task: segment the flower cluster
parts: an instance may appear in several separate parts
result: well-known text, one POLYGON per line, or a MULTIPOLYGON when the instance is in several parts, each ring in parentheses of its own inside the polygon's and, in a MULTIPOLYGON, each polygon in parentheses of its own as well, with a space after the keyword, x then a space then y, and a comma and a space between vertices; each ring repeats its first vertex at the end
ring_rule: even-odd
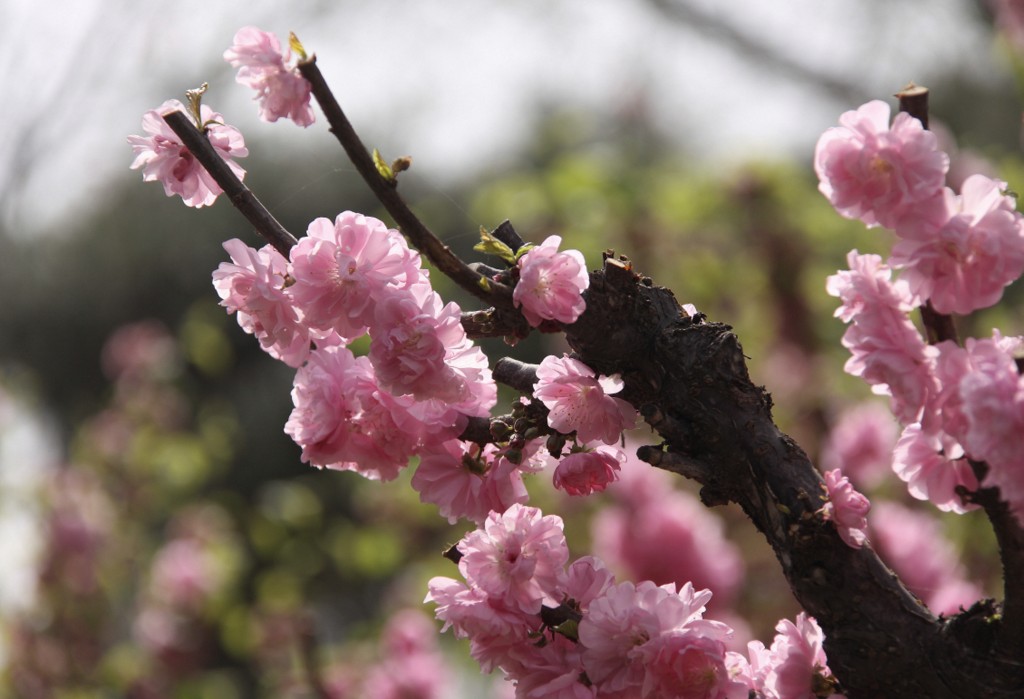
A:
POLYGON ((726 624, 703 617, 712 592, 695 589, 693 585, 617 582, 601 561, 588 556, 570 563, 560 518, 517 504, 503 514, 492 513, 481 528, 466 535, 458 544, 459 568, 465 582, 439 576, 431 580, 426 601, 436 603, 436 616, 460 638, 469 638, 471 654, 486 672, 498 669, 516 685, 516 696, 543 699, 699 697, 709 699, 745 699, 753 690, 770 699, 810 699, 833 682, 822 648, 823 635, 813 620, 801 614, 795 624, 784 620, 770 649, 754 641, 748 647, 750 657, 726 649, 733 630, 726 624))
POLYGON ((1024 518, 1024 472, 1020 456, 1024 450, 1024 387, 1014 357, 1022 341, 994 335, 993 339, 968 339, 964 348, 949 340, 928 345, 906 314, 923 305, 940 314, 967 314, 997 303, 1005 287, 1024 273, 1024 221, 1003 182, 976 174, 964 179, 959 195, 943 185, 949 158, 937 148, 937 140, 909 115, 899 114, 890 127, 888 106, 878 101, 842 115, 839 127, 829 129, 818 142, 815 161, 821 189, 841 215, 892 229, 897 239, 887 263, 880 256, 849 253, 849 269, 829 278, 827 290, 843 302, 835 314, 849 325, 842 342, 852 353, 845 370, 871 384, 876 392, 891 396, 891 408, 905 428, 896 446, 893 467, 915 497, 929 500, 943 510, 963 512, 972 507, 960 494, 995 486, 1019 518, 1024 518), (988 464, 981 484, 969 461, 988 464))
MULTIPOLYGON (((198 208, 211 205, 223 191, 164 120, 162 116, 177 111, 187 113, 185 106, 178 100, 173 99, 165 102, 159 107, 144 114, 142 124, 146 136, 132 135, 127 139, 136 156, 130 167, 134 169, 143 168, 143 181, 161 181, 168 196, 180 195, 186 205, 198 208)), ((217 153, 222 157, 238 178, 243 179, 246 171, 233 160, 249 155, 241 133, 234 127, 224 124, 223 116, 203 104, 199 109, 200 124, 217 153)))
POLYGON ((291 59, 290 47, 283 50, 277 37, 252 26, 247 26, 240 29, 234 36, 232 45, 223 54, 224 59, 238 70, 236 81, 257 91, 260 118, 268 122, 275 122, 282 117, 290 119, 299 126, 308 127, 316 120, 310 103, 311 87, 294 66, 287 66, 291 59))
POLYGON ((292 393, 294 408, 284 430, 303 448, 302 459, 318 466, 356 471, 372 479, 392 480, 415 453, 429 448, 440 449, 442 443, 457 436, 465 426, 465 416, 487 416, 497 397, 485 356, 464 334, 457 304, 442 304, 416 254, 402 236, 376 219, 345 211, 333 222, 320 218, 310 224, 307 235, 285 258, 270 245, 256 251, 236 239, 224 244, 233 261, 221 264, 212 277, 224 307, 237 314, 240 327, 257 337, 267 353, 298 369, 292 393), (369 355, 356 357, 348 346, 354 339, 369 333, 369 355))
POLYGON ((1006 193, 1006 183, 977 174, 965 179, 959 195, 943 185, 950 158, 938 149, 936 137, 911 116, 901 112, 889 126, 889 106, 877 100, 840 116, 840 126, 828 129, 816 145, 815 168, 820 180, 820 188, 841 215, 892 229, 898 238, 889 264, 904 271, 903 278, 920 303, 929 302, 937 312, 964 314, 996 304, 1002 296, 1003 288, 1024 273, 1024 224, 1012 197, 1006 193))

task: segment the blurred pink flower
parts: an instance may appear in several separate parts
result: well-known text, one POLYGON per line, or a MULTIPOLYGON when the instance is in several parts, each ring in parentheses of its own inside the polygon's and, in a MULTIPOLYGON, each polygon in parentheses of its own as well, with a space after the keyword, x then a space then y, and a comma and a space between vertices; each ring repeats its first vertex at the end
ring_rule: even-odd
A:
POLYGON ((820 180, 819 189, 843 217, 862 220, 867 225, 880 225, 892 228, 902 218, 920 206, 928 207, 932 200, 941 195, 949 162, 948 156, 937 149, 937 137, 923 128, 917 119, 905 113, 898 114, 890 127, 889 123, 890 109, 886 103, 876 100, 863 105, 855 111, 847 111, 839 118, 840 126, 829 128, 819 139, 815 152, 814 167, 820 180))
POLYGON ((136 381, 148 378, 166 376, 174 371, 179 359, 176 341, 162 322, 155 320, 146 320, 118 327, 107 339, 102 349, 101 362, 105 376, 112 381, 136 381))
MULTIPOLYGON (((131 165, 131 169, 143 168, 143 181, 161 181, 168 196, 180 195, 186 205, 196 208, 211 205, 223 190, 188 150, 162 117, 173 111, 188 112, 179 100, 168 100, 159 107, 144 114, 142 123, 146 136, 131 135, 127 139, 136 156, 131 165)), ((233 159, 249 155, 241 133, 234 127, 224 124, 223 116, 202 104, 200 114, 209 142, 240 180, 246 173, 233 159)))
POLYGON ((875 401, 863 403, 843 412, 831 430, 823 448, 822 463, 829 469, 838 468, 861 487, 876 487, 891 471, 892 452, 897 438, 897 424, 890 410, 875 401))
POLYGON ((880 501, 875 504, 870 517, 870 529, 872 542, 880 557, 895 571, 907 588, 920 598, 936 613, 953 614, 962 606, 967 607, 985 595, 982 590, 964 578, 965 571, 949 541, 943 537, 939 521, 925 513, 914 511, 894 502, 880 501))
POLYGON ((597 376, 595 372, 580 361, 564 356, 559 358, 549 354, 539 365, 534 394, 549 410, 548 425, 564 434, 575 431, 579 442, 602 441, 607 444, 613 444, 621 438, 622 431, 634 426, 637 412, 630 404, 610 395, 622 391, 623 383, 619 376, 597 376))
POLYGON ((744 563, 737 546, 727 539, 721 518, 700 503, 695 496, 685 491, 675 490, 667 474, 639 461, 634 455, 635 449, 629 449, 617 482, 610 485, 606 492, 621 504, 610 504, 600 509, 591 522, 591 537, 594 554, 612 568, 621 571, 634 580, 650 580, 658 584, 692 582, 697 588, 708 588, 714 593, 713 606, 714 610, 727 610, 732 603, 744 576, 744 563), (664 545, 665 541, 674 542, 670 548, 664 545))
POLYGON ((269 122, 276 122, 280 117, 291 118, 298 126, 309 127, 316 119, 310 103, 311 95, 310 85, 294 67, 290 68, 285 64, 291 59, 290 48, 283 51, 277 37, 252 26, 245 26, 235 34, 232 45, 222 55, 231 66, 239 68, 236 81, 256 90, 260 108, 260 118, 269 122))
POLYGON ((520 275, 513 292, 513 301, 517 307, 521 307, 523 314, 532 326, 537 327, 545 320, 552 320, 567 324, 575 322, 585 309, 585 302, 581 294, 589 287, 589 277, 583 255, 577 250, 557 251, 561 241, 561 236, 550 236, 539 246, 533 247, 518 259, 520 275))
POLYGON ((866 516, 872 506, 864 495, 856 491, 846 477, 842 475, 838 468, 824 473, 824 486, 827 492, 828 500, 820 511, 824 519, 833 521, 843 541, 852 548, 861 548, 867 540, 867 523, 866 516))
POLYGON ((434 624, 420 611, 406 609, 392 615, 382 634, 379 646, 382 658, 368 673, 363 686, 363 696, 384 699, 442 699, 451 696, 455 679, 438 647, 438 636, 434 624))
POLYGON ((625 454, 617 447, 604 444, 567 454, 558 462, 553 475, 554 486, 570 495, 582 496, 604 491, 607 485, 615 481, 621 464, 625 459, 625 454))

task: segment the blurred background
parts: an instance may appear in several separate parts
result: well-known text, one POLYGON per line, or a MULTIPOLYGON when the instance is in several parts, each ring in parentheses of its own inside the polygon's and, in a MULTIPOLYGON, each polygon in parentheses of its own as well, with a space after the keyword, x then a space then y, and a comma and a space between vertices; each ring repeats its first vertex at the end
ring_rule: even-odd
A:
MULTIPOLYGON (((418 501, 405 476, 387 485, 309 468, 283 432, 293 372, 263 354, 224 312, 209 281, 229 237, 259 242, 227 202, 190 210, 133 171, 126 135, 141 133, 141 114, 208 81, 207 103, 246 134, 248 184, 285 226, 299 235, 313 218, 349 209, 384 217, 320 120, 305 131, 288 122, 265 124, 222 56, 238 27, 251 24, 284 37, 293 30, 312 53, 365 142, 390 157, 414 156, 401 186, 424 220, 467 258, 480 230, 508 218, 528 241, 559 233, 595 267, 607 247, 632 257, 635 267, 715 319, 735 326, 756 379, 772 392, 780 425, 826 467, 843 466, 876 503, 873 540, 897 571, 922 578, 915 591, 934 608, 949 612, 983 594, 999 595, 997 563, 983 519, 938 517, 907 499, 904 487, 885 471, 898 428, 864 385, 842 374, 841 326, 823 286, 851 248, 886 254, 889 234, 840 219, 818 193, 810 164, 816 138, 844 112, 915 82, 931 88, 933 125, 953 159, 950 185, 979 170, 1024 188, 1021 152, 1022 3, 1015 0, 791 0, 785 3, 699 0, 523 0, 516 2, 168 2, 6 0, 0 7, 0 85, 5 91, 0 156, 0 568, 0 695, 19 697, 510 697, 508 685, 479 673, 462 644, 442 636, 421 602, 430 576, 458 574, 438 553, 466 532, 418 501)), ((690 486, 630 463, 621 484, 583 501, 556 494, 542 473, 529 484, 534 504, 565 517, 574 556, 598 551, 623 579, 690 580, 716 593, 710 612, 737 627, 737 648, 753 637, 769 643, 777 620, 798 611, 769 549, 736 508, 703 509, 690 486), (665 537, 679 545, 670 567, 643 544, 665 537), (640 501, 651 490, 672 496, 640 501)), ((962 335, 1022 334, 1021 291, 1011 286, 1001 307, 962 321, 962 335)), ((553 337, 533 337, 514 352, 530 362, 561 348, 553 337)), ((492 342, 492 359, 512 350, 492 342)))

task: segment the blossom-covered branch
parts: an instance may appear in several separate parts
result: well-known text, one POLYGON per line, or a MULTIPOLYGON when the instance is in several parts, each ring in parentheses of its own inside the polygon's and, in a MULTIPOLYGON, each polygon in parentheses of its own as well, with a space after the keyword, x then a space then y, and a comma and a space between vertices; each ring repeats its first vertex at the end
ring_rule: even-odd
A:
POLYGON ((219 155, 215 151, 209 140, 182 111, 172 111, 163 115, 163 118, 188 150, 230 198, 232 204, 275 249, 286 257, 289 250, 298 241, 262 204, 219 155))
POLYGON ((381 172, 344 113, 316 64, 315 55, 298 64, 299 70, 310 84, 313 96, 320 105, 334 134, 343 147, 354 166, 382 204, 414 246, 430 259, 440 271, 472 295, 499 309, 512 311, 512 290, 505 285, 491 281, 471 268, 460 259, 434 234, 422 223, 397 192, 395 178, 387 179, 381 172))

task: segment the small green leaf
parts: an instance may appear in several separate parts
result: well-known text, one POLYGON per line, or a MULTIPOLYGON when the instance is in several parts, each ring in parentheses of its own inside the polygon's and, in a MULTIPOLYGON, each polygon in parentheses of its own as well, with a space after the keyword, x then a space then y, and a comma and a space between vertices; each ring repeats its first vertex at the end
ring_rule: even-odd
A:
POLYGON ((526 243, 518 249, 515 255, 515 260, 516 262, 525 254, 530 250, 536 246, 532 243, 526 243))
POLYGON ((478 284, 484 291, 489 293, 491 290, 491 285, 490 281, 487 277, 481 276, 478 280, 478 284))
POLYGON ((372 155, 374 164, 380 176, 393 185, 396 181, 395 174, 389 165, 385 162, 378 149, 374 148, 372 155))
POLYGON ((569 619, 555 627, 554 630, 570 640, 577 641, 579 637, 578 634, 578 622, 572 619, 569 619))
POLYGON ((294 32, 290 32, 289 37, 289 46, 299 57, 300 61, 307 61, 308 56, 302 44, 294 32))
POLYGON ((474 246, 474 250, 480 252, 498 257, 511 265, 516 263, 517 256, 509 246, 496 238, 482 226, 480 232, 481 242, 474 246))

